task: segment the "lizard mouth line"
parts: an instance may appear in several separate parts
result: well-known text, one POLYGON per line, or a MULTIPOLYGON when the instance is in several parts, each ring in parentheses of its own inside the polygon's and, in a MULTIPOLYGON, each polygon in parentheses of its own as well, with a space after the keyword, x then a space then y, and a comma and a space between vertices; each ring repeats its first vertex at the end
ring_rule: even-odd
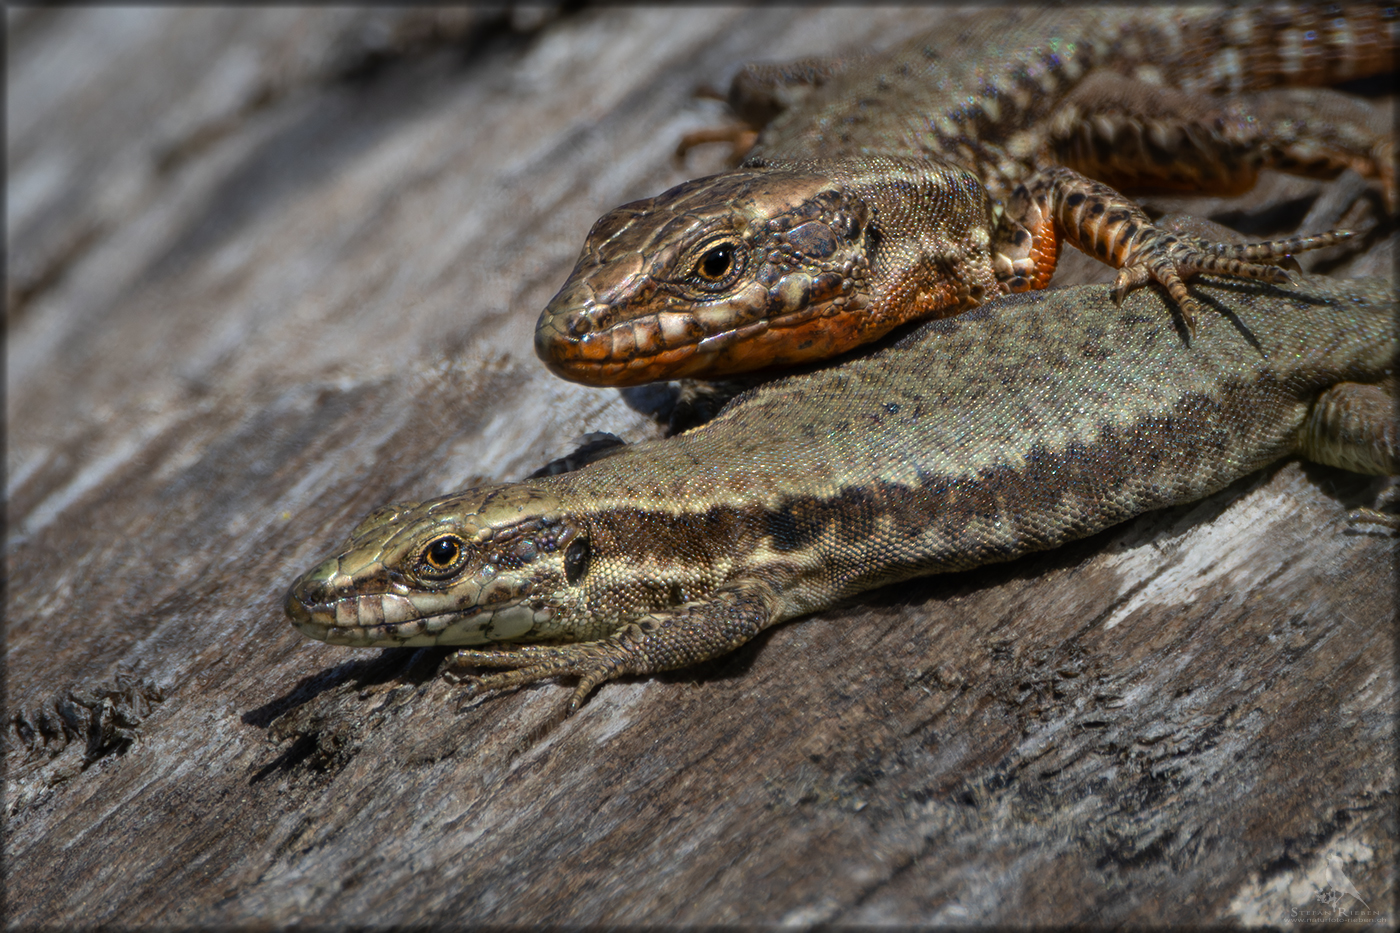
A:
POLYGON ((388 594, 359 596, 326 603, 308 605, 290 593, 286 602, 287 614, 293 625, 305 635, 330 644, 355 647, 422 647, 438 645, 481 645, 514 640, 550 618, 554 612, 547 605, 537 610, 522 602, 507 603, 493 608, 470 607, 466 609, 425 612, 404 597, 388 594), (403 617, 406 610, 412 617, 403 617))
MULTIPOLYGON (((619 374, 662 366, 668 368, 694 357, 697 364, 701 358, 711 357, 729 350, 740 344, 760 337, 770 331, 783 330, 803 326, 819 318, 832 318, 840 315, 822 315, 820 307, 800 309, 778 317, 757 320, 741 326, 727 328, 687 342, 657 349, 652 352, 640 352, 626 361, 612 360, 594 360, 560 355, 555 358, 555 366, 571 373, 608 373, 619 374)), ((585 342, 579 339, 572 346, 582 346, 585 342)), ((647 379, 666 378, 666 374, 647 379)), ((607 332, 591 335, 596 338, 607 332)), ((686 374, 678 371, 677 376, 686 374)))

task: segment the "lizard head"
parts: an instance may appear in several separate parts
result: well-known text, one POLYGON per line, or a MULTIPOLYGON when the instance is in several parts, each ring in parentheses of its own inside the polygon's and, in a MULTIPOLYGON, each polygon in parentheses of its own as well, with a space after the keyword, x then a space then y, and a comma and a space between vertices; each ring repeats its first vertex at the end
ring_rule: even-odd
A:
POLYGON ((591 551, 586 527, 565 517, 555 497, 528 485, 488 486, 420 503, 402 503, 375 510, 352 533, 339 552, 299 577, 290 587, 284 606, 291 623, 305 635, 339 645, 375 646, 474 645, 523 639, 550 633, 578 598, 576 585, 588 569, 591 551))
POLYGON ((715 377, 823 359, 879 337, 903 321, 936 313, 953 313, 975 305, 998 286, 988 257, 989 202, 976 178, 963 170, 927 161, 874 157, 857 161, 771 162, 688 182, 652 198, 629 203, 605 215, 593 226, 575 270, 542 314, 536 329, 536 353, 557 376, 587 384, 625 386, 684 376, 715 377))
POLYGON ((819 335, 823 314, 860 302, 868 272, 866 233, 870 215, 863 202, 843 186, 814 173, 740 170, 687 182, 656 197, 625 204, 602 217, 592 228, 574 272, 540 317, 536 332, 536 352, 551 370, 566 379, 597 385, 633 385, 677 376, 739 372, 831 354, 819 335))

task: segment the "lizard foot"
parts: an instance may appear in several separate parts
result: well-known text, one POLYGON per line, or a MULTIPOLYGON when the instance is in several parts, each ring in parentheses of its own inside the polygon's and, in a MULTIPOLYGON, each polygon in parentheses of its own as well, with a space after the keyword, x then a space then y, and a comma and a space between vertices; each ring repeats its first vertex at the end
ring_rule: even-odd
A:
MULTIPOLYGON (((1203 308, 1190 294, 1184 280, 1194 274, 1206 273, 1282 284, 1290 281, 1287 273, 1275 263, 1287 262, 1294 253, 1333 246, 1353 236, 1348 230, 1255 243, 1221 242, 1189 232, 1174 233, 1165 225, 1154 224, 1135 202, 1108 186, 1061 166, 1048 166, 1016 187, 1007 205, 1008 222, 1024 226, 1033 242, 1061 239, 1120 271, 1112 289, 1115 301, 1152 280, 1164 286, 1181 315, 1189 335, 1194 335, 1196 316, 1203 308)), ((1045 249, 1046 256, 1054 257, 1054 249, 1045 249)), ((1049 270, 1039 270, 1044 279, 1049 270)))
POLYGON ((625 669, 626 652, 613 642, 615 637, 606 641, 585 644, 549 645, 478 650, 462 649, 453 655, 443 676, 448 682, 461 685, 469 698, 500 691, 559 676, 578 676, 579 682, 565 710, 566 716, 576 712, 591 691, 599 684, 633 672, 625 669), (467 667, 508 668, 496 673, 473 675, 460 670, 467 667))
POLYGON ((1188 276, 1204 273, 1282 284, 1292 281, 1287 272, 1276 263, 1289 262, 1295 253, 1334 246, 1354 235, 1349 231, 1335 231, 1313 236, 1303 236, 1246 244, 1220 243, 1200 238, 1169 233, 1149 224, 1127 233, 1132 242, 1124 246, 1124 260, 1112 289, 1112 297, 1117 305, 1131 291, 1154 280, 1165 287, 1180 314, 1189 334, 1194 336, 1196 316, 1202 312, 1202 306, 1189 292, 1184 281, 1188 276))

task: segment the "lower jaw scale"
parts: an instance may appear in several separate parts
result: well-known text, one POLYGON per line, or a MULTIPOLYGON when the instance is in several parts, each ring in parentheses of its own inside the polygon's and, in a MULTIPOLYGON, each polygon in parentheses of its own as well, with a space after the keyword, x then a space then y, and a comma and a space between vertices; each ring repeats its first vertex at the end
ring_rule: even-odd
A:
POLYGON ((527 604, 514 604, 496 609, 465 613, 444 613, 403 622, 362 625, 330 622, 302 624, 294 621, 294 625, 305 634, 336 645, 356 647, 423 647, 437 645, 470 646, 515 641, 528 635, 553 614, 550 609, 535 611, 527 604))

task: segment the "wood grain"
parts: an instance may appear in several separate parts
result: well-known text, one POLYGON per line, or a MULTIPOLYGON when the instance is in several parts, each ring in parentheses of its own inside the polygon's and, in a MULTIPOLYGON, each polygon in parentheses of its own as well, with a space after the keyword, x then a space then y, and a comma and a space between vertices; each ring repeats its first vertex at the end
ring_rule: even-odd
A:
MULTIPOLYGON (((1393 920, 1396 848, 1394 544, 1345 524, 1345 509, 1370 501, 1380 485, 1339 471, 1288 462, 1195 505, 1155 514, 1038 558, 900 587, 774 630, 729 658, 692 670, 605 686, 572 720, 550 725, 568 691, 554 683, 468 704, 434 674, 445 651, 339 649, 302 639, 281 616, 289 580, 377 505, 525 475, 590 430, 647 438, 661 429, 618 393, 559 383, 533 359, 534 318, 571 268, 586 229, 607 208, 724 166, 718 147, 671 158, 681 134, 723 120, 721 105, 691 96, 700 83, 722 84, 740 63, 890 42, 949 11, 704 9, 515 13, 61 9, 9 11, 6 702, 7 918, 15 927, 340 924, 1287 923, 1324 905, 1330 854, 1373 909, 1393 920)), ((1260 235, 1365 218, 1375 203, 1362 185, 1270 178, 1245 200, 1194 205, 1260 235)), ((1388 273, 1395 241, 1374 236, 1365 254, 1322 263, 1337 275, 1388 273)), ((1109 279, 1090 263, 1070 260, 1060 282, 1109 279)))

